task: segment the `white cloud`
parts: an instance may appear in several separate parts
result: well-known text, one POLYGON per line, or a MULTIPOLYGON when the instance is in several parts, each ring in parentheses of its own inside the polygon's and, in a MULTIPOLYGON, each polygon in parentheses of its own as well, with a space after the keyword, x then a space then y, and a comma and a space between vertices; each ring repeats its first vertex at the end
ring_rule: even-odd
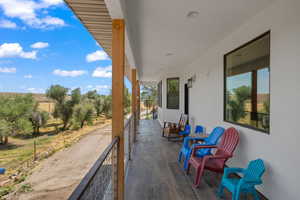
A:
POLYGON ((105 91, 105 92, 109 90, 110 88, 111 90, 111 86, 109 85, 89 85, 85 88, 89 90, 87 91, 96 90, 98 92, 103 91, 101 92, 105 91))
POLYGON ((28 88, 25 90, 32 92, 36 91, 36 88, 28 88))
POLYGON ((40 88, 25 88, 26 91, 32 93, 45 93, 45 90, 40 88))
POLYGON ((63 70, 57 69, 53 71, 53 74, 56 75, 66 77, 75 77, 83 75, 87 73, 86 71, 82 70, 73 70, 67 71, 69 70, 63 70))
POLYGON ((31 79, 33 76, 30 74, 26 75, 24 75, 24 78, 31 79))
POLYGON ((86 57, 86 61, 88 62, 92 62, 100 60, 109 60, 109 56, 103 51, 98 50, 94 52, 87 55, 86 57))
POLYGON ((48 25, 46 26, 52 26, 50 25, 57 26, 65 26, 65 23, 62 19, 55 17, 48 16, 46 17, 42 19, 41 18, 41 23, 44 24, 48 25))
POLYGON ((17 69, 16 71, 16 68, 1 67, 0 67, 0 73, 16 73, 17 69))
POLYGON ((62 19, 54 17, 47 15, 47 13, 42 16, 41 15, 47 8, 60 5, 63 4, 63 0, 44 0, 40 1, 28 0, 1 0, 0 2, 0 6, 2 9, 5 16, 11 18, 17 18, 19 19, 29 26, 36 28, 51 28, 60 27, 65 25, 65 23, 62 19))
POLYGON ((112 66, 109 66, 105 67, 97 67, 93 72, 92 76, 95 77, 108 78, 112 77, 112 66))
POLYGON ((17 27, 16 23, 12 22, 13 21, 6 20, 2 19, 4 20, 0 20, 0 27, 2 28, 13 29, 17 28, 17 27))
POLYGON ((33 44, 32 43, 31 48, 34 48, 39 49, 48 47, 50 45, 46 42, 37 42, 33 44))
POLYGON ((19 43, 3 43, 5 44, 0 45, 0 58, 17 57, 19 57, 29 59, 36 59, 36 57, 37 51, 25 52, 22 47, 19 43))
POLYGON ((63 3, 63 0, 43 0, 43 3, 50 6, 51 5, 58 5, 63 3))
POLYGON ((96 85, 95 88, 96 90, 105 89, 111 89, 111 86, 109 85, 96 85))

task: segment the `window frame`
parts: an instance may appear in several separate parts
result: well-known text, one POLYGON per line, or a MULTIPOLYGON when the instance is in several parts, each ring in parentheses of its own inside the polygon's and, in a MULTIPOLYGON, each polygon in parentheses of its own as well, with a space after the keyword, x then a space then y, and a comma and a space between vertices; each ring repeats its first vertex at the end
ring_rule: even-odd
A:
POLYGON ((157 87, 158 91, 157 100, 158 107, 162 108, 162 80, 158 83, 157 87))
POLYGON ((269 75, 269 104, 271 108, 271 105, 271 60, 271 30, 269 30, 247 42, 238 47, 231 51, 227 53, 223 56, 223 79, 224 83, 223 94, 223 121, 229 123, 240 126, 246 128, 250 129, 270 135, 271 129, 270 123, 271 121, 270 115, 271 117, 271 111, 269 114, 269 130, 265 130, 249 125, 236 122, 230 121, 226 119, 226 99, 227 79, 227 62, 226 57, 231 54, 245 47, 262 38, 268 35, 269 35, 270 39, 270 43, 269 48, 270 55, 269 60, 270 58, 269 75))
POLYGON ((172 78, 167 78, 166 81, 166 107, 167 109, 178 110, 180 109, 180 78, 178 77, 174 77, 172 78), (168 89, 168 81, 170 80, 178 80, 178 105, 175 109, 175 107, 171 107, 167 104, 169 104, 168 98, 169 100, 168 89))

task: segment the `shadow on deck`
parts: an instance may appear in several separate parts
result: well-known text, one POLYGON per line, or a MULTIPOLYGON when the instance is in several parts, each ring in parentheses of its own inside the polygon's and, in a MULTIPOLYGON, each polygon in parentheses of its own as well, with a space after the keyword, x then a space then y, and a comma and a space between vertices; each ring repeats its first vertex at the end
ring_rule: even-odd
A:
POLYGON ((177 161, 177 158, 181 143, 171 142, 161 136, 161 128, 157 120, 141 120, 140 123, 139 132, 132 156, 132 160, 129 165, 126 180, 126 199, 129 200, 170 200, 212 200, 217 199, 215 192, 219 184, 221 177, 209 172, 205 172, 205 175, 199 188, 196 189, 192 187, 193 175, 186 176, 177 161))

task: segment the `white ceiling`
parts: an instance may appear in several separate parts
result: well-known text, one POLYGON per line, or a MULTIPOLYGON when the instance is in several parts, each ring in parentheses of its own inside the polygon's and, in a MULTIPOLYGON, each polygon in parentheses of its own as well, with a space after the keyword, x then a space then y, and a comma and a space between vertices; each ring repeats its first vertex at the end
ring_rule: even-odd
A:
POLYGON ((224 38, 250 18, 269 5, 275 0, 125 0, 120 0, 122 5, 123 12, 126 20, 128 37, 130 41, 134 59, 138 69, 141 80, 156 80, 159 72, 165 69, 170 69, 183 66, 190 63, 199 56, 207 49, 224 38), (187 14, 191 11, 196 11, 200 14, 195 18, 187 18, 187 14), (172 52, 170 57, 165 55, 172 52))

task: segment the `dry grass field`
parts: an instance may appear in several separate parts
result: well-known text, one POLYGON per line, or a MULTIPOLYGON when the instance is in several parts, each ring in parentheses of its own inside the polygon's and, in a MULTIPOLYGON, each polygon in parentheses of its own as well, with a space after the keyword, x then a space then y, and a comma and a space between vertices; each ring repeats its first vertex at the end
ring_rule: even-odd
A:
POLYGON ((55 103, 53 102, 38 102, 38 109, 44 111, 49 112, 47 113, 52 113, 54 111, 55 103))
POLYGON ((12 137, 9 138, 9 144, 4 146, 0 146, 0 166, 6 168, 7 171, 5 175, 0 177, 0 200, 1 196, 13 190, 14 185, 24 181, 30 171, 42 160, 50 156, 57 151, 62 149, 67 148, 78 141, 84 136, 92 131, 102 127, 112 122, 108 119, 103 116, 100 117, 95 119, 92 126, 85 126, 84 128, 77 130, 69 130, 57 133, 56 132, 57 127, 61 127, 61 122, 56 120, 50 120, 47 127, 41 128, 41 132, 40 136, 33 138, 28 138, 28 139, 12 137))

